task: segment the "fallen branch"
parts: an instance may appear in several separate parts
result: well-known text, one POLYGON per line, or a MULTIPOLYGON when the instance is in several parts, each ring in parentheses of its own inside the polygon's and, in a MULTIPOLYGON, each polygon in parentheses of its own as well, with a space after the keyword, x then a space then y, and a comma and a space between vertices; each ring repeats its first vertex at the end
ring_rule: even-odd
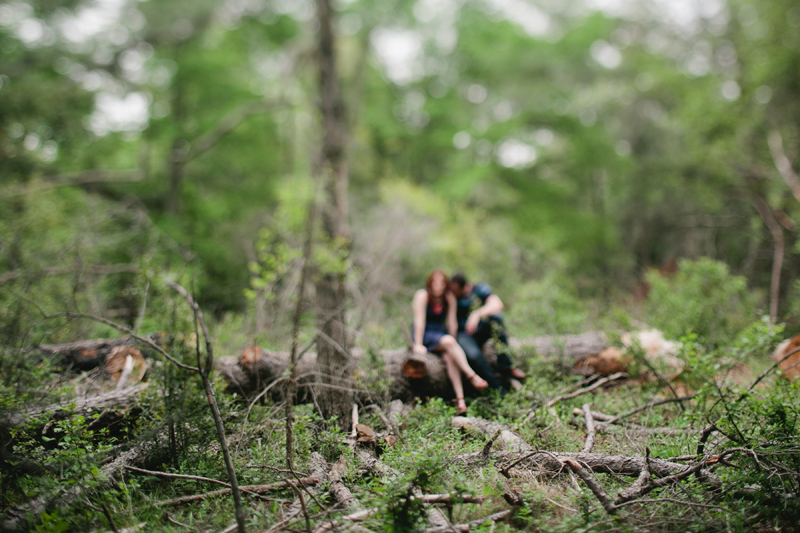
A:
POLYGON ((683 472, 653 481, 641 487, 631 491, 623 491, 615 500, 614 504, 618 506, 626 502, 640 498, 656 489, 667 485, 685 478, 696 472, 698 472, 708 464, 704 461, 686 468, 683 472))
POLYGON ((584 447, 582 451, 584 453, 589 453, 593 447, 595 441, 596 433, 593 416, 592 415, 589 404, 584 404, 583 407, 587 431, 587 435, 584 447))
POLYGON ((493 445, 495 441, 502 433, 502 429, 497 429, 492 437, 487 441, 482 450, 482 455, 487 459, 488 459, 493 445))
POLYGON ((80 397, 67 401, 42 407, 37 407, 6 415, 0 419, 0 427, 11 427, 16 426, 47 413, 52 421, 78 415, 88 416, 91 412, 103 409, 116 408, 124 409, 133 405, 136 401, 140 392, 147 388, 147 384, 145 383, 119 390, 115 390, 94 396, 80 397))
POLYGON ((230 484, 211 478, 189 475, 177 474, 162 472, 147 470, 127 465, 123 468, 141 474, 159 477, 178 479, 185 479, 210 482, 211 483, 221 485, 226 487, 230 487, 230 484))
POLYGON ((424 494, 418 498, 427 504, 449 504, 472 503, 482 503, 489 497, 485 496, 475 496, 463 494, 424 494))
POLYGON ((614 381, 618 379, 626 378, 629 376, 624 372, 619 372, 607 377, 599 380, 593 384, 587 387, 579 389, 573 392, 566 394, 564 394, 552 399, 545 404, 545 408, 549 408, 563 400, 570 399, 595 390, 610 382, 614 381))
MULTIPOLYGON (((610 382, 623 378, 627 378, 629 376, 624 372, 619 372, 597 381, 591 385, 572 392, 563 394, 548 401, 543 407, 547 409, 564 400, 574 398, 581 395, 595 390, 610 382)), ((536 409, 530 411, 520 424, 520 426, 527 424, 535 415, 537 411, 536 409)))
MULTIPOLYGON (((534 460, 535 453, 527 460, 529 467, 549 473, 561 473, 564 460, 570 458, 595 472, 639 477, 646 461, 644 457, 597 454, 591 453, 543 452, 534 460)), ((494 452, 495 457, 511 462, 519 458, 518 453, 526 454, 535 451, 530 445, 504 425, 477 418, 455 417, 452 420, 454 425, 477 430, 488 435, 493 434, 499 429, 503 429, 497 442, 504 442, 514 448, 515 452, 494 452)), ((658 477, 670 476, 686 469, 685 465, 660 459, 650 459, 650 466, 654 475, 658 477)), ((483 455, 480 451, 454 457, 454 461, 459 461, 467 465, 474 464, 483 464, 483 455)), ((714 476, 706 471, 699 472, 708 480, 716 482, 714 476)))
MULTIPOLYGON (((66 510, 78 500, 85 497, 85 486, 78 485, 54 494, 45 494, 22 505, 6 509, 0 525, 0 531, 6 532, 27 531, 37 522, 42 513, 53 508, 66 510)), ((120 453, 123 447, 115 448, 116 457, 100 468, 98 478, 101 482, 93 490, 100 491, 120 480, 124 471, 124 466, 134 464, 144 464, 158 449, 157 442, 160 435, 152 440, 142 442, 135 446, 120 453)))
MULTIPOLYGON (((297 489, 302 489, 307 494, 310 499, 314 501, 323 512, 327 512, 326 508, 317 497, 317 495, 323 483, 328 477, 330 471, 330 467, 321 455, 317 452, 313 452, 310 459, 313 465, 313 471, 314 477, 321 480, 310 489, 304 485, 298 474, 294 471, 290 470, 291 475, 295 478, 292 487, 297 493, 297 489)), ((303 500, 301 497, 298 501, 303 508, 303 500)))
POLYGON ((655 400, 641 406, 635 408, 613 417, 603 422, 600 426, 606 427, 620 420, 647 409, 660 405, 671 403, 687 401, 695 398, 695 395, 686 396, 675 398, 671 398, 660 400, 655 400))
POLYGON ((644 486, 647 481, 651 478, 650 463, 650 449, 646 447, 645 464, 639 476, 633 484, 619 493, 615 499, 615 505, 626 500, 644 486))
POLYGON ((509 473, 512 468, 518 464, 538 454, 550 454, 558 462, 558 458, 554 456, 551 452, 542 450, 536 450, 525 455, 512 462, 501 469, 499 472, 507 478, 511 478, 509 473))
MULTIPOLYGON (((231 488, 227 488, 205 493, 175 498, 158 502, 154 505, 158 507, 170 507, 203 500, 211 497, 227 495, 231 493, 231 488)), ((257 495, 278 490, 289 488, 289 484, 284 481, 263 485, 253 485, 241 486, 239 490, 250 494, 257 495)), ((311 486, 317 484, 318 480, 312 477, 301 478, 301 484, 311 486)), ((297 481, 293 482, 297 485, 297 481)))
POLYGON ((433 529, 428 530, 429 533, 445 533, 454 531, 458 533, 467 533, 474 528, 478 527, 490 521, 493 522, 498 522, 506 519, 511 515, 512 511, 506 510, 488 516, 483 518, 471 521, 465 524, 455 524, 449 525, 445 528, 433 529))
POLYGON ((607 494, 597 481, 593 478, 589 472, 574 460, 567 458, 564 461, 571 469, 589 488, 609 515, 616 516, 617 510, 614 504, 610 499, 607 494))
POLYGON ((362 521, 368 517, 378 512, 378 508, 372 508, 370 509, 362 510, 340 518, 338 519, 323 523, 313 530, 313 533, 324 533, 328 531, 331 531, 343 525, 343 522, 357 522, 362 521))

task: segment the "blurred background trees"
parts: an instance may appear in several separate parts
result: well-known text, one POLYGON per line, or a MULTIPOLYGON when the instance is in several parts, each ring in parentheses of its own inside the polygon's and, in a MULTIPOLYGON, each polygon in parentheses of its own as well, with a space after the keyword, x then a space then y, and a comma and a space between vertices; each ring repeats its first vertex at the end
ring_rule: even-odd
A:
MULTIPOLYGON (((643 0, 624 2, 568 2, 506 0, 342 0, 336 3, 335 31, 342 91, 347 110, 351 240, 349 256, 328 255, 346 268, 351 326, 373 344, 403 342, 397 317, 407 315, 410 296, 432 268, 457 269, 492 284, 510 307, 517 332, 555 332, 588 328, 590 319, 620 309, 637 316, 632 294, 647 294, 647 270, 705 257, 723 264, 691 270, 744 278, 754 306, 796 324, 798 187, 800 101, 800 8, 789 0, 678 3, 643 0)), ((248 340, 285 346, 289 303, 299 276, 299 250, 322 140, 318 112, 315 3, 310 0, 106 0, 61 2, 12 0, 0 6, 0 270, 3 329, 10 339, 33 324, 18 296, 26 293, 42 307, 69 307, 117 317, 135 326, 147 304, 148 276, 163 270, 191 276, 201 303, 248 340)), ((671 294, 657 283, 652 296, 671 294)), ((57 334, 65 338, 79 334, 67 328, 57 334)))

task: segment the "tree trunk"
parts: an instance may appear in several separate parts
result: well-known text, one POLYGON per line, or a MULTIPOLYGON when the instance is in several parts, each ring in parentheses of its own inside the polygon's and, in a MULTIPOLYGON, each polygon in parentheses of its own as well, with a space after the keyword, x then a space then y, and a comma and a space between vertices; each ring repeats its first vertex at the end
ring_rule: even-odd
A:
MULTIPOLYGON (((346 139, 344 107, 336 67, 332 18, 332 7, 329 0, 317 0, 319 89, 322 130, 322 158, 320 172, 324 187, 325 195, 321 211, 322 225, 330 246, 335 248, 348 246, 347 208, 348 175, 345 150, 346 139)), ((317 402, 325 419, 336 417, 343 428, 350 427, 350 409, 354 396, 351 390, 351 375, 355 370, 354 360, 350 354, 345 326, 345 306, 346 298, 343 272, 337 268, 322 273, 316 287, 319 307, 317 318, 319 332, 317 337, 319 374, 319 383, 316 391, 317 402)))
POLYGON ((762 197, 754 194, 755 205, 764 223, 770 231, 773 241, 773 261, 771 277, 770 300, 770 319, 771 323, 776 323, 779 305, 781 273, 785 250, 785 243, 783 229, 777 221, 770 207, 762 197))

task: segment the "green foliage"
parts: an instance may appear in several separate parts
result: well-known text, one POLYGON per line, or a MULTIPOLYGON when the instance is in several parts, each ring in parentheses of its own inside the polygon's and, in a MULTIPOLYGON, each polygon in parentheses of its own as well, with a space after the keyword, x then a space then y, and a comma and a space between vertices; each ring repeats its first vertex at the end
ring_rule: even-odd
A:
POLYGON ((667 337, 676 338, 693 331, 703 342, 713 346, 735 337, 749 321, 754 312, 753 299, 747 290, 745 277, 732 275, 724 263, 705 258, 694 261, 680 260, 678 272, 672 275, 661 275, 653 271, 647 276, 651 287, 646 307, 648 321, 664 332, 667 337))
POLYGON ((514 306, 509 314, 512 328, 516 335, 531 335, 579 333, 585 329, 589 314, 585 308, 585 304, 579 299, 570 280, 553 276, 549 276, 539 281, 530 281, 519 287, 513 298, 519 303, 514 306))

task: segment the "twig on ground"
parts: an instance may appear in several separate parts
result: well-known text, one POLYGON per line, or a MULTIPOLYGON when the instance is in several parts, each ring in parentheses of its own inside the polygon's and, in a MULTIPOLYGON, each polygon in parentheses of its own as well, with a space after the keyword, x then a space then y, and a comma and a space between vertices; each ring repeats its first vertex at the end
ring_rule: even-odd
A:
POLYGON ((147 470, 127 465, 123 465, 125 469, 141 474, 149 475, 159 477, 183 479, 195 480, 200 481, 204 481, 224 486, 230 488, 230 484, 211 478, 206 478, 206 477, 162 472, 147 470))
POLYGON ((549 498, 544 497, 544 499, 555 506, 570 512, 576 513, 579 512, 575 509, 570 508, 560 504, 549 498))
MULTIPOLYGON (((169 514, 165 513, 165 519, 171 524, 186 528, 190 528, 193 527, 183 523, 182 523, 172 518, 169 514)), ((235 530, 236 524, 234 524, 234 528, 235 530)))
POLYGON ((498 522, 505 519, 511 515, 511 510, 505 510, 485 517, 480 519, 474 520, 464 524, 457 524, 451 525, 445 528, 437 528, 429 530, 432 533, 444 533, 448 532, 467 533, 474 528, 482 525, 489 521, 493 522, 498 522))
POLYGON ((362 510, 340 518, 337 520, 333 520, 322 524, 315 529, 312 533, 324 533, 333 530, 342 525, 342 522, 354 522, 361 521, 370 516, 378 512, 378 508, 372 508, 370 509, 362 510))
POLYGON ((443 503, 443 504, 466 503, 481 503, 487 499, 487 496, 475 496, 463 494, 423 494, 418 499, 428 504, 438 504, 443 503))
POLYGON ((595 480, 587 470, 582 467, 577 461, 570 459, 565 459, 564 461, 577 476, 580 477, 592 492, 609 515, 615 516, 617 512, 616 507, 600 484, 595 480))
POLYGON ((309 475, 301 472, 297 472, 285 469, 283 469, 267 465, 247 465, 243 468, 260 469, 267 469, 275 471, 275 472, 287 474, 300 475, 304 477, 309 477, 309 475))
POLYGON ((545 404, 547 408, 551 407, 563 400, 570 399, 595 390, 610 382, 620 379, 629 377, 626 372, 619 372, 599 380, 593 384, 587 387, 579 389, 570 393, 564 394, 552 399, 545 404))
MULTIPOLYGON (((598 411, 593 409, 592 414, 593 418, 597 421, 601 421, 601 422, 610 420, 615 417, 598 411)), ((579 408, 573 408, 573 416, 584 417, 584 411, 579 408)))
POLYGON ((615 504, 622 501, 629 497, 629 495, 634 494, 649 480, 651 476, 650 463, 649 459, 650 455, 650 450, 646 447, 645 463, 639 476, 634 483, 624 490, 620 492, 615 500, 615 504))
POLYGON ((667 498, 662 499, 658 499, 636 500, 625 502, 618 505, 617 507, 622 507, 630 505, 648 503, 675 503, 677 504, 695 507, 708 508, 720 510, 726 513, 730 512, 730 510, 719 506, 705 504, 701 504, 684 500, 680 500, 667 498))
POLYGON ((704 467, 708 465, 705 461, 696 464, 677 474, 655 480, 638 489, 620 494, 614 503, 617 507, 621 504, 641 497, 656 489, 687 477, 693 473, 698 472, 704 467))
POLYGON ((659 405, 671 403, 687 401, 695 398, 695 395, 690 395, 681 397, 664 399, 662 400, 655 400, 648 403, 625 412, 619 415, 611 417, 610 419, 601 423, 599 428, 601 429, 641 411, 646 410, 659 405))
POLYGON ((592 449, 595 441, 596 433, 593 416, 590 407, 588 403, 583 405, 583 409, 585 417, 586 426, 587 430, 587 435, 582 453, 589 453, 592 449))
MULTIPOLYGON (((629 376, 624 372, 619 372, 599 380, 589 386, 567 393, 558 396, 548 401, 544 406, 544 408, 549 408, 563 400, 570 399, 595 390, 610 382, 623 378, 627 378, 629 376)), ((537 410, 535 409, 530 411, 520 424, 521 425, 527 424, 535 415, 537 410)))
MULTIPOLYGON (((175 498, 154 503, 156 506, 161 507, 175 506, 198 501, 211 497, 230 494, 231 488, 227 488, 205 493, 175 498)), ((241 491, 248 494, 254 495, 262 499, 265 499, 259 494, 287 488, 289 486, 284 482, 278 482, 276 483, 261 485, 248 485, 240 487, 241 491)), ((307 478, 301 478, 302 484, 313 485, 319 482, 317 479, 311 477, 307 478)))
POLYGON ((778 366, 791 356, 800 351, 800 347, 797 347, 784 355, 781 359, 777 361, 763 372, 756 380, 752 382, 741 396, 737 400, 737 402, 744 398, 748 392, 752 390, 756 385, 770 373, 775 370, 778 366))
POLYGON ((542 450, 537 450, 529 453, 519 458, 513 462, 506 466, 501 469, 499 472, 507 478, 511 478, 509 473, 511 469, 518 464, 538 454, 546 454, 550 456, 557 461, 563 465, 559 459, 554 455, 550 452, 542 450))
POLYGON ((502 429, 497 429, 491 438, 487 441, 482 450, 482 455, 484 459, 488 459, 493 445, 496 440, 502 433, 502 429))
POLYGON ((292 483, 287 479, 283 480, 296 494, 300 502, 301 508, 305 519, 306 525, 306 529, 308 533, 312 533, 310 518, 307 509, 305 501, 301 491, 292 483))

